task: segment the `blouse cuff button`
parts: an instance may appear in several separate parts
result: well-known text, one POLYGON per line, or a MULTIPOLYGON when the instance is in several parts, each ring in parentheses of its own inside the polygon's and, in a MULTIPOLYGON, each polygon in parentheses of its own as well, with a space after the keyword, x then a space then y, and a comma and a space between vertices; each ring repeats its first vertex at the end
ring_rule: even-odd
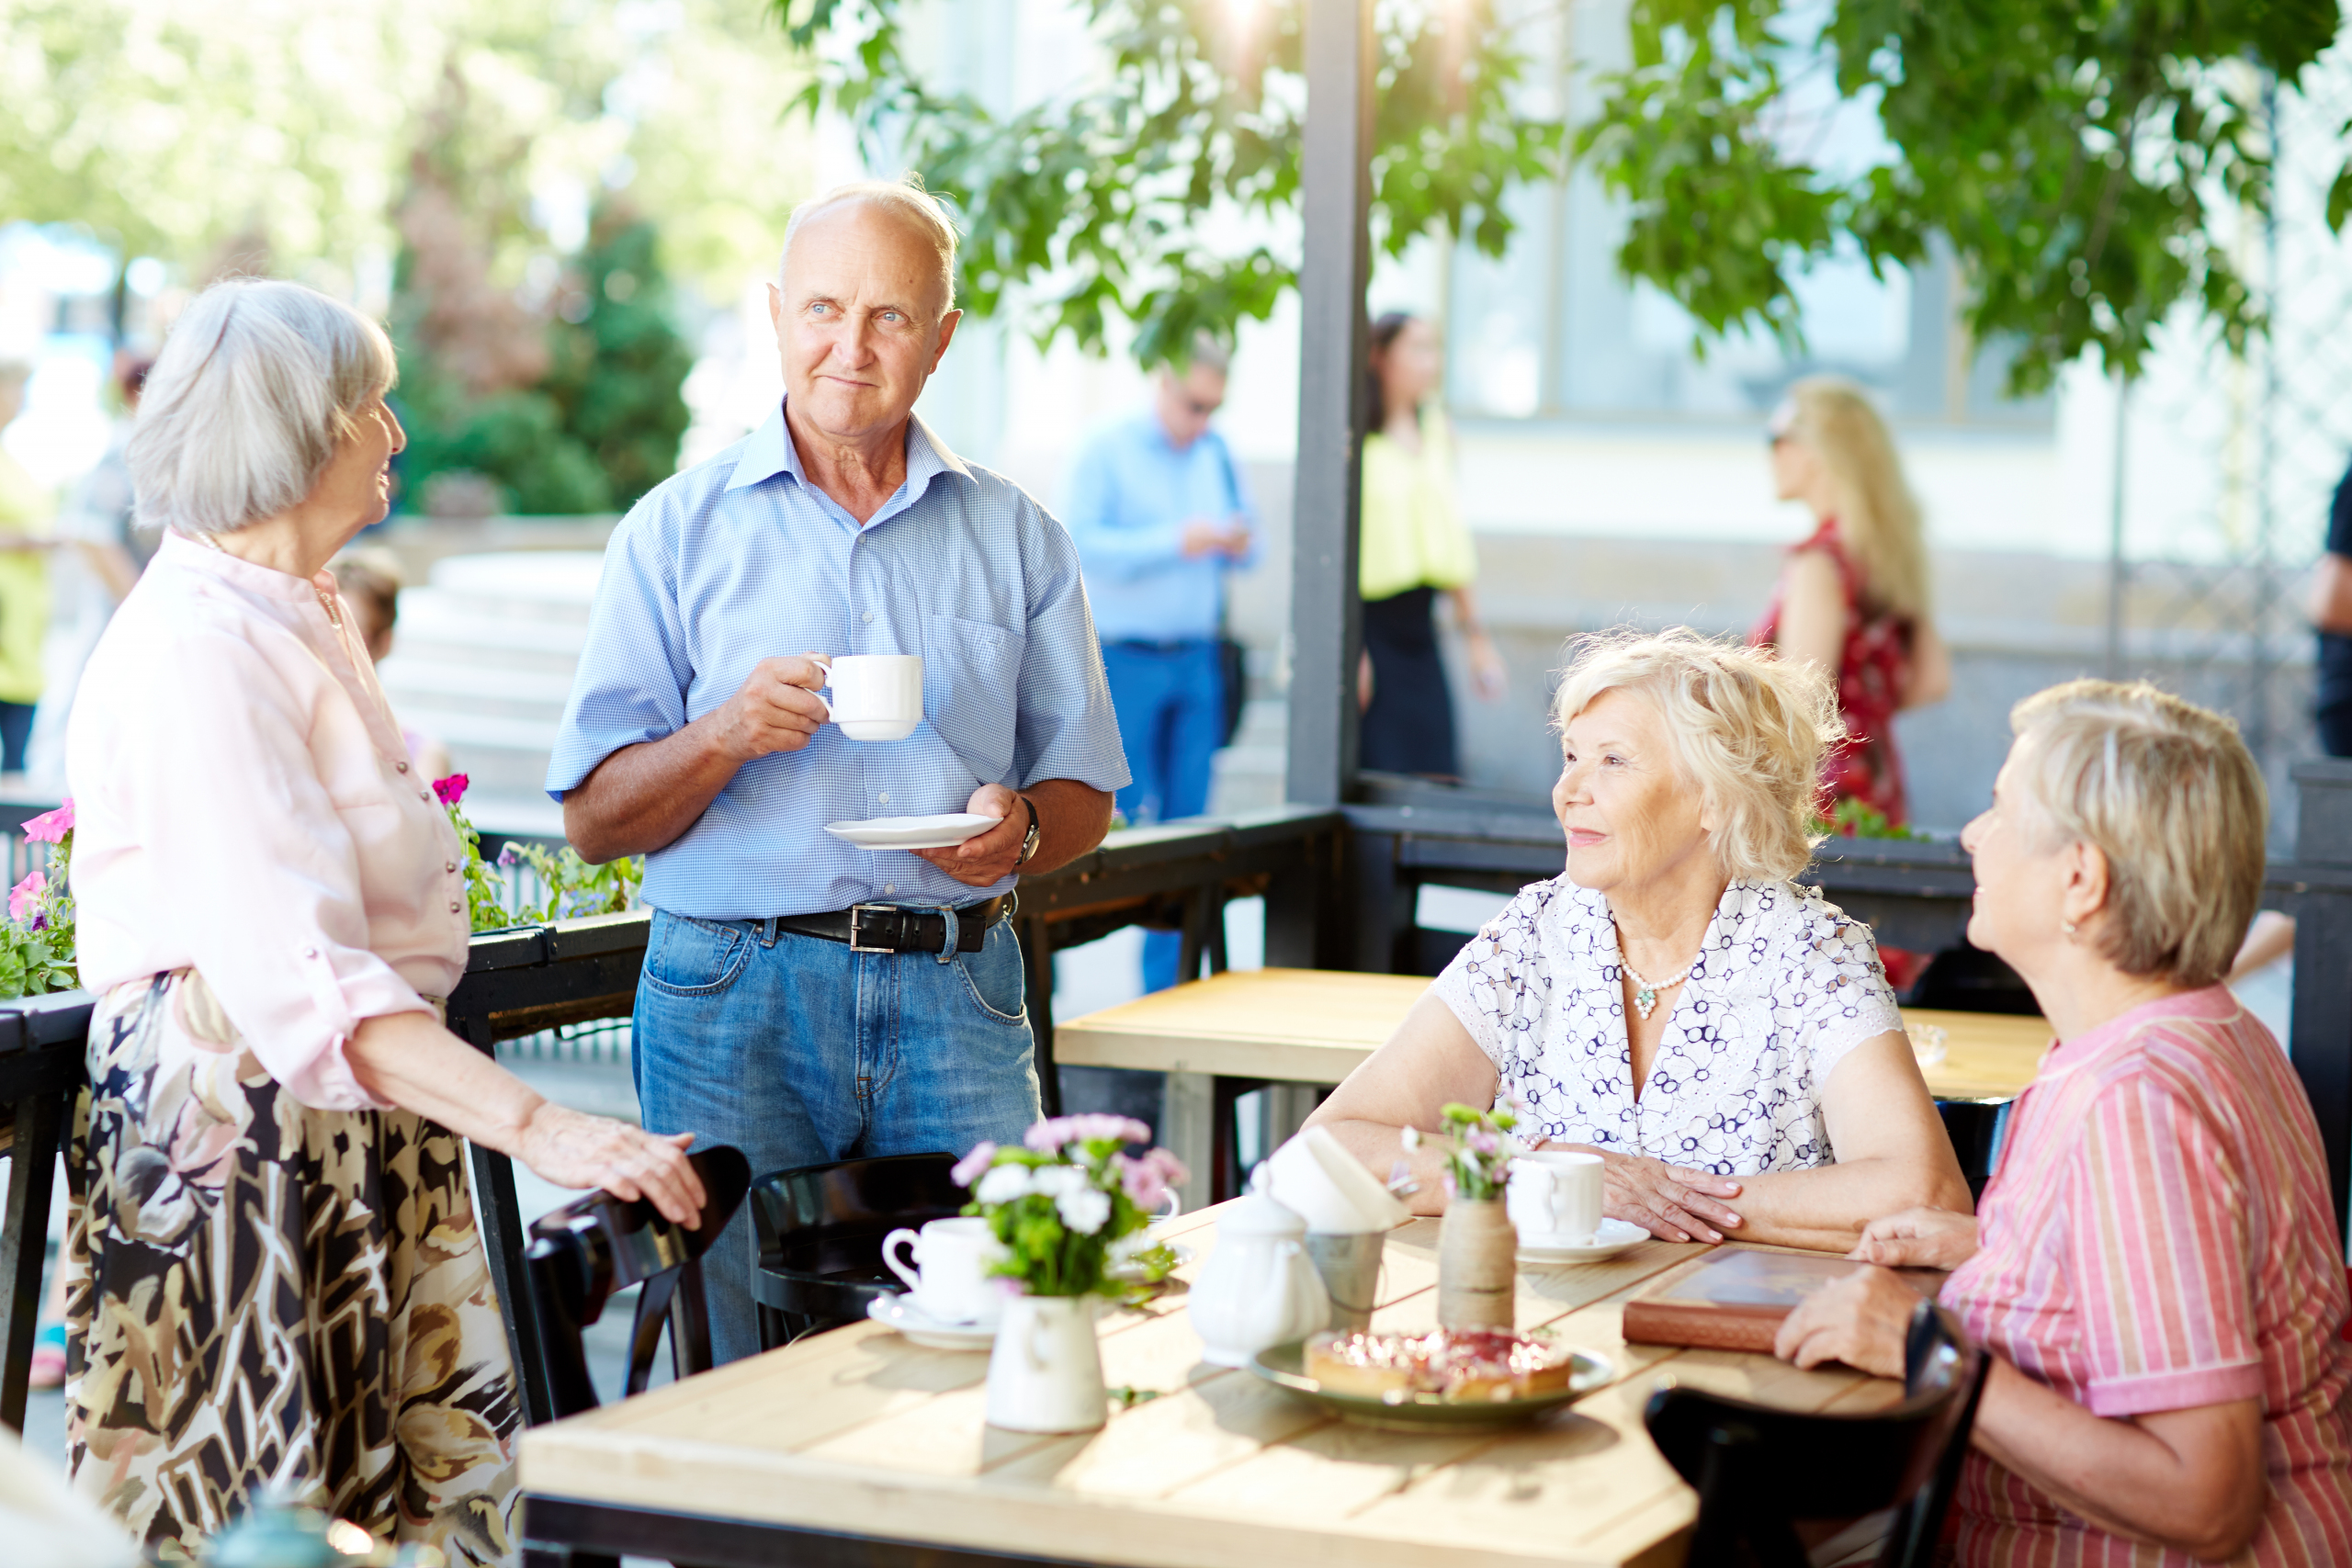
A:
POLYGON ((449 862, 445 864, 445 871, 453 874, 457 872, 458 867, 455 862, 449 862))
POLYGON ((459 913, 462 906, 458 902, 452 901, 449 906, 449 909, 452 914, 459 913))
POLYGON ((396 762, 396 770, 404 773, 410 770, 410 763, 405 761, 396 762))

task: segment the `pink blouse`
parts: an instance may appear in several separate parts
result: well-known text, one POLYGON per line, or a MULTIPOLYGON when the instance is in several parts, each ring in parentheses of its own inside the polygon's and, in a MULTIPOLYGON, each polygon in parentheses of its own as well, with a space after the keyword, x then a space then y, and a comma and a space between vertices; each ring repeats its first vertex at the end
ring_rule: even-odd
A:
POLYGON ((464 973, 469 931, 458 838, 426 781, 415 770, 350 615, 327 574, 304 581, 167 531, 153 563, 110 621, 84 673, 69 724, 66 769, 77 815, 70 884, 76 900, 81 977, 94 993, 178 967, 198 970, 261 1065, 302 1104, 331 1110, 383 1109, 351 1072, 344 1048, 361 1020, 431 1009, 464 973))
MULTIPOLYGON (((1940 1294, 1977 1339, 2030 1376, 2101 1416, 2118 1417, 2258 1398, 2271 1501, 2243 1564, 2317 1566, 2352 1562, 2352 1348, 2338 1341, 2347 1313, 2345 1267, 2322 1146, 2306 1093, 2274 1039, 2220 986, 2150 1002, 2054 1048, 2018 1102, 1995 1174, 1980 1202, 1980 1250, 1948 1280, 1940 1294)), ((2111 1537, 1982 1453, 1973 1453, 1962 1480, 1960 1562, 1972 1565, 2182 1564, 2188 1557, 2111 1537)))

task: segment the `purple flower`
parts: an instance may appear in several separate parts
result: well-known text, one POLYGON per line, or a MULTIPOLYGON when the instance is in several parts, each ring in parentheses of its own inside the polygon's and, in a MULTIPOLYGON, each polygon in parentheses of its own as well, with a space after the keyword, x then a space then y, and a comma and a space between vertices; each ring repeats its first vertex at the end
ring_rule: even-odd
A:
POLYGON ((38 912, 47 889, 45 874, 40 871, 32 871, 11 890, 7 900, 10 919, 22 922, 30 915, 38 912))
POLYGON ((1045 1120, 1032 1126, 1023 1136, 1028 1148, 1042 1153, 1055 1152, 1070 1144, 1101 1140, 1117 1143, 1148 1142, 1152 1133, 1148 1126, 1135 1119, 1102 1113, 1083 1113, 1045 1120))
POLYGON ((520 863, 521 857, 515 844, 510 840, 502 849, 497 858, 497 863, 503 867, 513 867, 520 863))
POLYGON ((59 843, 75 828, 75 815, 74 802, 69 796, 60 807, 28 819, 22 826, 22 833, 30 842, 59 843))
POLYGON ((432 786, 436 798, 446 807, 455 807, 460 804, 469 784, 469 775, 459 773, 434 782, 432 786))
POLYGON ((1498 1137, 1493 1131, 1483 1127, 1475 1127, 1467 1134, 1464 1142, 1473 1152, 1482 1155, 1492 1155, 1498 1152, 1500 1145, 1498 1137))
POLYGON ((1189 1172, 1181 1160, 1165 1148, 1154 1148, 1136 1159, 1116 1155, 1112 1162, 1125 1194, 1138 1208, 1154 1213, 1167 1203, 1170 1188, 1181 1187, 1189 1179, 1189 1172))
POLYGON ((959 1186, 970 1188, 993 1164, 998 1147, 994 1142, 983 1140, 953 1168, 952 1178, 959 1186))

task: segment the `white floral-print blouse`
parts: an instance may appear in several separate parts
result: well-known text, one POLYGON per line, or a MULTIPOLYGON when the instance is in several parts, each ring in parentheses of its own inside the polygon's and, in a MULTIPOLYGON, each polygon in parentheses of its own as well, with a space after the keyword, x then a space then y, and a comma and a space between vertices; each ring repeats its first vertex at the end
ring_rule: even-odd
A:
POLYGON ((1602 896, 1561 877, 1527 886, 1465 946, 1433 986, 1500 1073, 1497 1101, 1519 1101, 1525 1133, 1734 1176, 1806 1168, 1835 1162, 1820 1109, 1822 1089, 1845 1055, 1863 1041, 1904 1027, 1869 931, 1811 888, 1787 883, 1732 883, 1724 894, 1687 982, 1660 998, 1672 1010, 1639 1100, 1634 1096, 1617 934, 1602 896))

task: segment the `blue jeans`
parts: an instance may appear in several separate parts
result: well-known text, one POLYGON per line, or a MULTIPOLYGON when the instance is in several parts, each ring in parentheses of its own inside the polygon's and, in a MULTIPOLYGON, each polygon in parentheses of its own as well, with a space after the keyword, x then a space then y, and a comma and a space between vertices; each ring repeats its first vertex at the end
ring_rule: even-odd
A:
MULTIPOLYGON (((865 1156, 931 1152, 962 1155, 982 1140, 1016 1143, 1041 1113, 1021 953, 1009 919, 991 928, 981 951, 941 960, 935 953, 854 953, 844 944, 779 930, 769 920, 709 921, 655 911, 635 1009, 633 1067, 645 1127, 657 1133, 694 1132, 697 1146, 728 1143, 744 1150, 755 1177, 784 1168, 865 1156)), ((704 1261, 717 1362, 743 1359, 759 1349, 752 1281, 758 1248, 747 1202, 704 1261)))
MULTIPOLYGON (((1212 639, 1165 643, 1104 642, 1103 660, 1132 783, 1116 794, 1117 807, 1132 824, 1196 816, 1206 810, 1214 754, 1223 741, 1225 695, 1217 644, 1212 639)), ((1142 971, 1146 991, 1164 990, 1176 982, 1182 939, 1179 931, 1147 931, 1142 971)))

